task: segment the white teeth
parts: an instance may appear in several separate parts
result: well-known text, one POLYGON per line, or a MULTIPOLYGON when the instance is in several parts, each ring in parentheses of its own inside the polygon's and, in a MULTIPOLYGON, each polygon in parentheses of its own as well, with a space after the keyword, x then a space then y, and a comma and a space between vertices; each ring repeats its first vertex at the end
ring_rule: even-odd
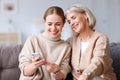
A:
POLYGON ((58 32, 51 32, 52 34, 56 34, 58 32))

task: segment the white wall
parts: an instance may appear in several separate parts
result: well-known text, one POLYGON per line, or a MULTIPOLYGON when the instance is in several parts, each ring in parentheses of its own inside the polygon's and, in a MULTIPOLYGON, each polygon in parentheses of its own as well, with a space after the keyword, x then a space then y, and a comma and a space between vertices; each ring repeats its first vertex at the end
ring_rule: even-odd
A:
MULTIPOLYGON (((97 24, 95 28, 97 30, 104 33, 105 34, 109 37, 111 43, 112 42, 119 42, 120 40, 120 38, 118 34, 119 32, 120 26, 119 28, 120 18, 120 1, 118 0, 114 0, 114 3, 113 0, 18 0, 18 13, 14 15, 5 15, 0 12, 0 32, 10 32, 10 31, 14 32, 19 32, 21 35, 22 43, 24 43, 24 42, 29 35, 36 34, 37 32, 37 31, 34 24, 35 24, 35 20, 38 19, 42 21, 44 12, 49 6, 59 6, 63 8, 65 10, 73 4, 76 4, 81 3, 87 5, 94 13, 97 19, 97 24), (8 20, 11 19, 13 21, 12 24, 8 24, 8 20)), ((66 39, 71 35, 71 31, 68 24, 65 24, 65 26, 63 32, 62 38, 65 39, 66 39)), ((38 31, 42 31, 44 29, 44 25, 41 21, 40 24, 40 29, 38 31)))
POLYGON ((112 42, 120 42, 120 37, 119 33, 120 27, 120 0, 113 0, 115 1, 111 0, 103 0, 97 1, 99 0, 95 0, 93 1, 92 2, 92 7, 96 17, 97 17, 97 22, 96 29, 101 32, 105 34, 109 37, 111 43, 112 42))

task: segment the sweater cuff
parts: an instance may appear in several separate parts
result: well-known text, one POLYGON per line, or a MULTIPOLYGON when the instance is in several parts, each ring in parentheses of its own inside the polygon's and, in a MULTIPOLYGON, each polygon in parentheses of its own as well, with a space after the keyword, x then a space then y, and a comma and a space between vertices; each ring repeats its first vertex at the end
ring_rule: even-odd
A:
POLYGON ((35 74, 31 76, 26 76, 22 73, 21 75, 22 79, 20 80, 33 80, 33 79, 35 76, 35 74))
POLYGON ((24 73, 24 68, 25 66, 21 68, 21 73, 20 80, 32 80, 35 76, 35 74, 34 74, 31 76, 25 76, 24 73))

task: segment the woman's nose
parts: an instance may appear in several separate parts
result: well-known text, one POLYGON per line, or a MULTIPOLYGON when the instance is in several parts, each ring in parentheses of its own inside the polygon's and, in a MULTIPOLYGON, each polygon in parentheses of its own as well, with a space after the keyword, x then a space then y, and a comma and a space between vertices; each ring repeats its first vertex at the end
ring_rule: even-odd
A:
POLYGON ((70 25, 73 26, 74 24, 74 22, 72 20, 70 25))
POLYGON ((54 24, 52 27, 52 30, 55 30, 56 28, 56 26, 54 24))

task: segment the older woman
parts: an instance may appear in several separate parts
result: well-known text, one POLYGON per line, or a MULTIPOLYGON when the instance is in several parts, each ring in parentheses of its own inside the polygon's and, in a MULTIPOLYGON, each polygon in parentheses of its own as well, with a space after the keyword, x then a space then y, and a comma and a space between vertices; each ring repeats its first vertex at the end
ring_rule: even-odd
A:
POLYGON ((110 57, 109 45, 109 41, 107 37, 103 34, 94 30, 95 24, 96 24, 96 20, 92 12, 86 6, 82 5, 75 5, 68 9, 67 8, 65 15, 68 22, 70 26, 74 32, 74 35, 68 40, 72 47, 72 54, 71 61, 72 69, 72 73, 74 80, 116 80, 116 77, 114 72, 113 71, 112 65, 112 61, 110 57))
POLYGON ((21 72, 20 80, 63 80, 65 79, 68 72, 70 72, 69 59, 70 61, 70 53, 71 49, 69 44, 63 40, 62 41, 60 36, 65 22, 65 18, 63 10, 59 7, 57 6, 53 6, 49 8, 48 8, 45 13, 44 16, 45 30, 46 31, 38 35, 30 36, 25 43, 25 44, 19 56, 19 65, 21 72), (33 53, 33 57, 32 55, 33 53))

